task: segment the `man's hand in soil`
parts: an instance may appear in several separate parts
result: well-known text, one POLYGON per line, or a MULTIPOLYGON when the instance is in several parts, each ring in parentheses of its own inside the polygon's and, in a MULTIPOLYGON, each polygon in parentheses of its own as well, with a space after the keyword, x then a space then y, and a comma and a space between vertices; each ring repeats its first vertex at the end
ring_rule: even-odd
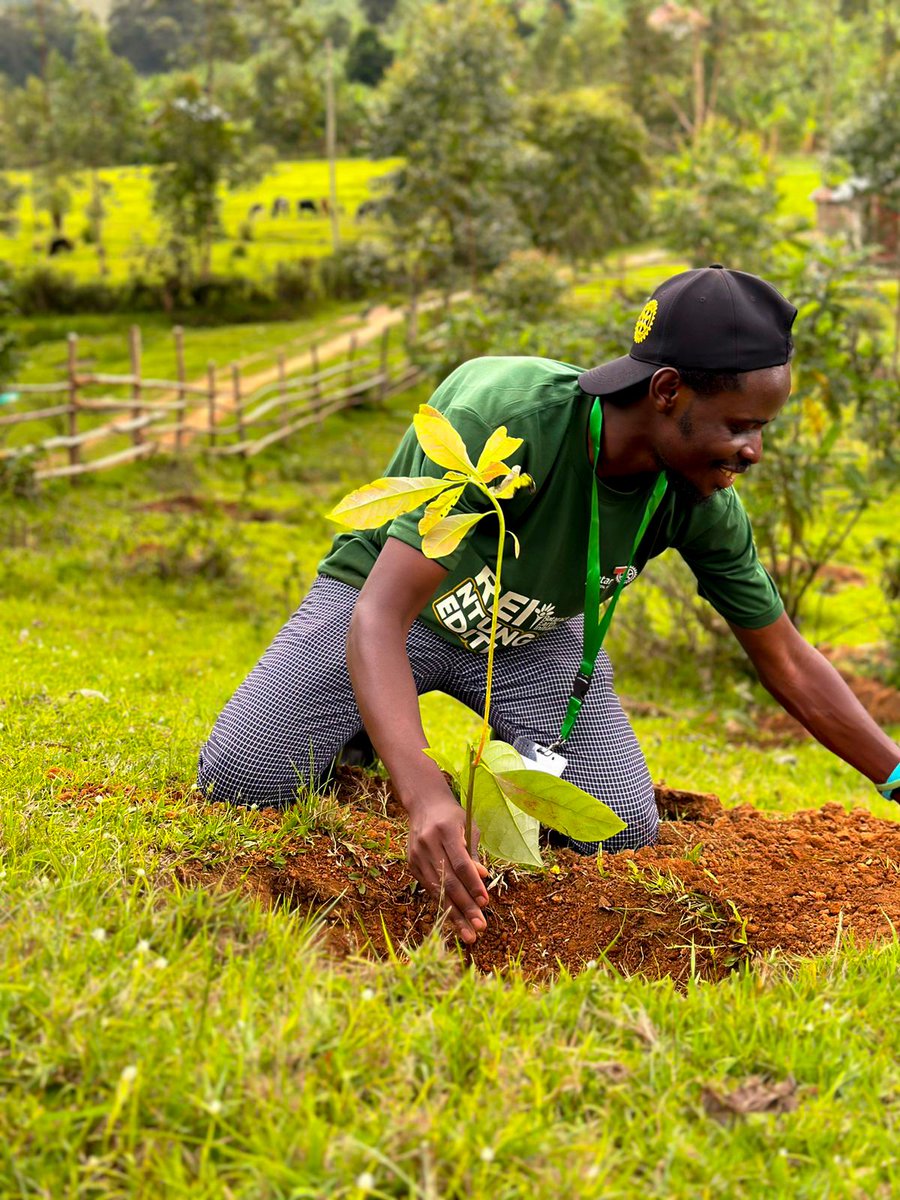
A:
POLYGON ((465 841, 465 816, 438 766, 424 753, 428 745, 422 725, 416 688, 406 650, 406 640, 413 622, 446 574, 446 569, 400 541, 388 538, 362 589, 351 621, 347 646, 348 666, 362 719, 374 745, 390 775, 410 822, 408 858, 412 872, 429 894, 444 901, 451 925, 465 943, 472 943, 487 925, 480 909, 489 901, 482 881, 488 871, 468 854, 465 841))
MULTIPOLYGON (((412 872, 428 893, 444 904, 449 922, 463 942, 471 944, 486 927, 486 921, 481 909, 489 903, 483 880, 488 874, 486 867, 468 854, 465 838, 465 815, 455 798, 448 792, 447 797, 431 797, 424 803, 409 805, 409 827, 408 860, 412 872)), ((473 840, 477 846, 477 831, 473 828, 473 840)))

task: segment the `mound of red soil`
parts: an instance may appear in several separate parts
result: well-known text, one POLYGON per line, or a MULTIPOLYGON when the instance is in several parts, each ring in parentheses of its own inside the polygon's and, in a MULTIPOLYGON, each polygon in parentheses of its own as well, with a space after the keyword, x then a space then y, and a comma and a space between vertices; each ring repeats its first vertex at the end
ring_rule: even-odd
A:
MULTIPOLYGON (((848 813, 838 804, 789 816, 768 815, 746 806, 724 812, 715 797, 658 788, 658 803, 664 819, 657 846, 593 860, 567 851, 546 852, 549 869, 540 874, 506 869, 492 881, 487 931, 467 954, 483 972, 502 970, 515 960, 532 979, 549 978, 563 968, 573 973, 601 960, 622 972, 687 981, 692 970, 705 979, 720 979, 742 961, 773 949, 800 956, 826 952, 851 931, 859 943, 890 937, 900 918, 900 824, 877 819, 861 808, 848 813)), ((328 946, 336 955, 381 954, 417 944, 435 928, 437 909, 415 885, 404 864, 404 823, 390 815, 387 788, 344 768, 344 800, 332 829, 279 848, 277 862, 260 855, 237 859, 227 865, 196 863, 178 870, 183 882, 248 888, 269 903, 321 914, 328 946)), ((282 822, 283 815, 273 810, 260 815, 267 822, 282 822)))

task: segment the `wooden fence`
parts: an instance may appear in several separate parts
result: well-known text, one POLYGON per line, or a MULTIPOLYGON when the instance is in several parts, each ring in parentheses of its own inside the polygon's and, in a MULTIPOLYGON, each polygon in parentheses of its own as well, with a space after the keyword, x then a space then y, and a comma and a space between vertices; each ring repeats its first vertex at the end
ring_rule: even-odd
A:
POLYGON ((65 378, 47 384, 7 384, 7 393, 33 404, 49 400, 45 405, 0 413, 0 460, 29 460, 36 480, 75 477, 163 453, 179 454, 200 448, 205 454, 249 457, 338 412, 362 404, 379 404, 414 385, 422 375, 410 358, 402 327, 386 328, 374 337, 362 331, 351 335, 342 358, 320 365, 316 343, 308 344, 302 356, 302 369, 292 369, 285 348, 275 352, 271 368, 248 376, 244 365, 234 361, 224 371, 210 361, 204 379, 187 381, 182 330, 175 329, 176 380, 148 378, 141 373, 141 331, 134 325, 129 331, 130 373, 120 375, 80 371, 77 334, 69 333, 65 378))

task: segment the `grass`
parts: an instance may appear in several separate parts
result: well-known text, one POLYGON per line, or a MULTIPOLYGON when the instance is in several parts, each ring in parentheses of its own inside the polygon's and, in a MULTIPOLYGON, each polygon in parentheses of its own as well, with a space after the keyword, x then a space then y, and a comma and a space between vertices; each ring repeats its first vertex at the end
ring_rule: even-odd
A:
MULTIPOLYGON (((302 596, 332 533, 321 513, 350 486, 379 472, 421 393, 393 399, 386 415, 357 409, 252 465, 151 462, 0 505, 0 961, 0 1196, 319 1198, 577 1196, 888 1198, 900 1187, 895 1147, 900 1039, 895 1015, 899 946, 841 947, 826 958, 794 965, 771 960, 713 987, 695 982, 681 995, 670 984, 620 978, 600 967, 539 990, 518 977, 478 978, 434 940, 403 962, 334 964, 317 944, 314 917, 268 911, 243 894, 213 894, 177 883, 179 864, 277 848, 282 833, 249 812, 199 805, 190 793, 197 751, 217 712, 302 596), (705 1088, 726 1094, 754 1074, 798 1083, 796 1111, 719 1121, 707 1109, 705 1088), (147 511, 148 500, 188 492, 205 501, 199 514, 147 511), (220 503, 236 502, 276 519, 240 523, 220 503)), ((621 661, 621 690, 678 710, 678 717, 635 720, 655 778, 783 812, 839 799, 894 815, 863 780, 816 745, 764 753, 730 735, 720 714, 743 709, 757 694, 728 675, 703 695, 688 671, 646 670, 621 661)), ((467 740, 474 717, 442 697, 424 703, 429 736, 448 753, 467 740)), ((860 566, 867 537, 896 521, 886 512, 869 514, 847 559, 860 566)), ((874 641, 882 609, 871 591, 872 622, 859 635, 874 641)), ((846 603, 840 591, 821 597, 823 615, 846 603)))
MULTIPOLYGON (((228 274, 270 273, 281 260, 323 256, 332 252, 331 218, 318 214, 297 214, 296 201, 307 197, 319 204, 329 193, 327 161, 321 159, 298 162, 279 162, 260 184, 233 192, 223 190, 222 223, 224 234, 213 248, 213 270, 228 274), (252 238, 241 237, 251 206, 262 203, 266 211, 251 222, 252 238), (290 201, 291 213, 275 218, 271 217, 272 201, 279 196, 290 201)), ((88 222, 84 211, 90 199, 90 178, 84 173, 73 174, 72 207, 66 219, 66 233, 76 248, 63 259, 47 257, 47 247, 51 238, 49 216, 34 210, 30 174, 10 171, 10 178, 25 190, 19 209, 20 224, 15 236, 0 235, 0 259, 19 269, 51 264, 82 279, 94 279, 98 273, 96 248, 83 239, 88 222)), ((147 251, 153 247, 160 229, 152 214, 150 171, 148 167, 117 167, 101 171, 101 180, 109 187, 105 200, 108 212, 104 227, 111 280, 123 279, 142 266, 147 251)), ((372 180, 391 171, 398 160, 341 159, 336 164, 337 197, 344 210, 340 217, 341 240, 352 241, 372 230, 372 221, 355 221, 357 207, 371 195, 372 180)))
MULTIPOLYGON (((78 359, 81 370, 102 373, 129 373, 128 326, 135 323, 141 329, 142 371, 149 378, 176 379, 177 373, 172 321, 160 313, 86 315, 21 318, 16 324, 24 362, 16 377, 20 383, 36 383, 60 378, 67 369, 67 337, 70 331, 78 333, 78 359)), ((270 351, 295 340, 322 340, 332 325, 335 332, 361 323, 362 302, 320 302, 314 314, 291 320, 184 328, 185 369, 188 378, 204 377, 209 360, 224 366, 238 358, 243 359, 270 351)))

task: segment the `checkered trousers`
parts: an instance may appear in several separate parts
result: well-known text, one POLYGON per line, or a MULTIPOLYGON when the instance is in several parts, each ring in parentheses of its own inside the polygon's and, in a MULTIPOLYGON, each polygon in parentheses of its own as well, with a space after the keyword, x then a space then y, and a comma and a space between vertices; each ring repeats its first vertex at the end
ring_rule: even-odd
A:
MULTIPOLYGON (((329 577, 319 576, 304 600, 222 711, 200 755, 198 783, 212 798, 246 804, 275 805, 291 803, 298 786, 321 776, 344 745, 363 728, 346 665, 346 638, 358 590, 329 577)), ((601 650, 588 696, 564 750, 569 762, 563 777, 609 804, 627 824, 627 828, 603 844, 606 851, 636 848, 655 842, 658 821, 650 776, 639 745, 613 689, 613 672, 608 656, 601 650)), ((582 653, 582 621, 578 617, 525 645, 500 648, 496 654, 490 718, 495 736, 510 743, 522 735, 547 746, 557 737, 582 653)), ((418 619, 409 632, 407 651, 419 695, 436 690, 451 695, 479 713, 483 708, 487 656, 447 642, 418 619)), ((573 848, 588 852, 597 847, 573 842, 573 848)))

